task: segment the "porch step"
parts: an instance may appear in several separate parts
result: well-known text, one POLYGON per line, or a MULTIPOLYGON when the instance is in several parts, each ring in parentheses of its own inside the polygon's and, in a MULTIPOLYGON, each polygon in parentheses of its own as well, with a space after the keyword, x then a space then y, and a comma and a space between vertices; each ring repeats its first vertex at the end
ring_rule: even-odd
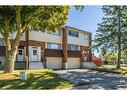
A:
POLYGON ((35 69, 33 70, 38 69, 44 69, 44 67, 42 63, 43 62, 30 62, 29 65, 29 69, 31 70, 35 69))
POLYGON ((95 68, 96 66, 96 64, 92 62, 83 62, 82 65, 83 68, 89 68, 90 69, 91 68, 95 68))

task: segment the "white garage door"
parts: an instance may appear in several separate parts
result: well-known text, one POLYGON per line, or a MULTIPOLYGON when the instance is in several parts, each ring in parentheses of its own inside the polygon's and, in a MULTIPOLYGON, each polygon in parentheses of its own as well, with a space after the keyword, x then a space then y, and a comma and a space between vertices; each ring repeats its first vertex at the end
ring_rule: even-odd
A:
POLYGON ((48 69, 62 69, 62 58, 58 57, 47 57, 46 60, 46 64, 48 69))
POLYGON ((69 69, 76 68, 80 68, 80 59, 78 58, 68 58, 67 67, 69 69))

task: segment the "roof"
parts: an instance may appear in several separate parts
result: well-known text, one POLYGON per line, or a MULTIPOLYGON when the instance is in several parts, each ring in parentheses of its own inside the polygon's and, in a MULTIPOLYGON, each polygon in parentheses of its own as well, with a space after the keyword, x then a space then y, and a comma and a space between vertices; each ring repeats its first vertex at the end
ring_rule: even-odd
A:
POLYGON ((65 27, 76 30, 84 33, 91 34, 93 33, 86 31, 79 29, 73 27, 67 26, 63 26, 65 27))

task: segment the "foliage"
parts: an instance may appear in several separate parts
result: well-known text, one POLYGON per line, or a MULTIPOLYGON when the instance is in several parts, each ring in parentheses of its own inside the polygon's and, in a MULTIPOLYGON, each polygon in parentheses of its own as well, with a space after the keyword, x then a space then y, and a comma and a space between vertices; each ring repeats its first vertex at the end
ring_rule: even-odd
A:
POLYGON ((119 36, 118 29, 118 18, 117 20, 118 14, 118 9, 119 7, 121 12, 120 17, 120 24, 121 38, 121 42, 122 50, 126 49, 127 48, 126 44, 127 46, 126 42, 127 44, 127 26, 126 28, 127 22, 127 7, 125 6, 103 6, 102 9, 104 13, 104 17, 102 18, 102 22, 98 24, 98 28, 96 32, 95 38, 94 39, 94 43, 95 41, 94 47, 100 51, 104 54, 109 51, 109 52, 113 52, 116 53, 118 49, 118 34, 119 36))
POLYGON ((123 61, 127 62, 127 50, 126 48, 123 52, 122 50, 122 57, 123 61))
POLYGON ((98 70, 104 70, 108 72, 109 71, 113 73, 122 74, 124 75, 127 74, 127 67, 125 66, 121 66, 121 68, 115 68, 114 65, 104 65, 100 67, 95 68, 98 70))
POLYGON ((64 25, 67 20, 67 18, 69 11, 70 7, 68 6, 0 6, 0 33, 3 37, 6 49, 6 62, 5 67, 4 69, 5 73, 9 73, 14 71, 14 65, 18 48, 20 40, 24 32, 28 31, 31 29, 35 29, 43 31, 43 32, 48 31, 54 31, 61 27, 63 25, 64 25))
POLYGON ((110 62, 111 61, 117 60, 117 54, 109 52, 108 52, 102 56, 103 60, 105 60, 110 62))
MULTIPOLYGON (((49 30, 54 31, 59 27, 63 25, 64 25, 65 21, 66 22, 69 10, 70 9, 69 6, 21 6, 20 13, 21 29, 24 29, 30 27, 31 29, 35 28, 43 31, 49 30)), ((9 22, 10 29, 9 27, 10 32, 17 32, 16 29, 16 6, 0 6, 0 12, 1 16, 0 19, 0 23, 1 33, 2 31, 5 19, 7 19, 11 22, 9 22)))

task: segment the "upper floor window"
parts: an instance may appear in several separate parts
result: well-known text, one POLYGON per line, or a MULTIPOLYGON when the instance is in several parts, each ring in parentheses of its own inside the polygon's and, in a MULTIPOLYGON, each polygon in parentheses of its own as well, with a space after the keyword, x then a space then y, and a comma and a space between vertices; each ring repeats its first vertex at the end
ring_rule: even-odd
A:
POLYGON ((57 31, 53 32, 52 31, 48 31, 48 35, 49 34, 60 36, 61 35, 61 31, 57 31))
POLYGON ((56 43, 47 43, 47 48, 50 49, 61 49, 61 45, 56 43))
POLYGON ((78 45, 68 44, 68 50, 74 50, 78 51, 78 45))
POLYGON ((84 37, 85 40, 89 40, 89 35, 87 34, 85 34, 84 37))
POLYGON ((87 34, 84 35, 85 45, 88 46, 89 44, 89 35, 87 34))
POLYGON ((77 32, 76 32, 69 30, 68 33, 69 36, 78 37, 79 37, 79 33, 77 32))

